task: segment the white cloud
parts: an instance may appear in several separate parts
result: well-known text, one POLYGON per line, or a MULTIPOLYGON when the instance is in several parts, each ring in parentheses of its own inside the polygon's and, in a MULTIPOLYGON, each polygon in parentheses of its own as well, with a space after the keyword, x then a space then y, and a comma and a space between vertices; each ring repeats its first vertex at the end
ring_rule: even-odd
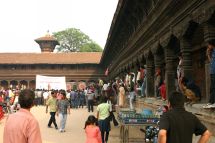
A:
POLYGON ((41 37, 45 35, 47 30, 51 32, 55 32, 69 28, 78 28, 101 46, 104 47, 106 42, 107 37, 118 0, 0 0, 0 15, 1 19, 0 28, 0 52, 40 52, 40 49, 36 42, 34 42, 34 39, 41 37))

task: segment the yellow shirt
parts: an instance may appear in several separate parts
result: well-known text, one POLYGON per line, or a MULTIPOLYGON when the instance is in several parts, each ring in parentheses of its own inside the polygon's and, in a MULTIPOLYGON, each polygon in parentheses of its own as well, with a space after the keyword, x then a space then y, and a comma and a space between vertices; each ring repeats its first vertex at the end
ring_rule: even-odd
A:
POLYGON ((99 120, 103 120, 109 116, 109 114, 110 104, 106 103, 101 103, 103 104, 99 104, 97 108, 97 110, 99 113, 99 117, 98 118, 99 120))
POLYGON ((57 108, 57 99, 52 97, 50 98, 49 98, 46 104, 47 105, 48 105, 50 109, 49 108, 50 112, 56 112, 57 108))

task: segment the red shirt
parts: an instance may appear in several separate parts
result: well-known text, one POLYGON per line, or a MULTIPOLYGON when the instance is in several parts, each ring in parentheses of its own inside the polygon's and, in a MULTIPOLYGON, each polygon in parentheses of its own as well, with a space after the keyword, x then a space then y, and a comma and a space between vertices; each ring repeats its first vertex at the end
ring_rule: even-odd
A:
POLYGON ((145 69, 140 69, 140 79, 144 79, 144 74, 145 76, 144 70, 145 69))
POLYGON ((160 92, 163 99, 166 99, 166 88, 165 84, 162 84, 160 87, 160 92))

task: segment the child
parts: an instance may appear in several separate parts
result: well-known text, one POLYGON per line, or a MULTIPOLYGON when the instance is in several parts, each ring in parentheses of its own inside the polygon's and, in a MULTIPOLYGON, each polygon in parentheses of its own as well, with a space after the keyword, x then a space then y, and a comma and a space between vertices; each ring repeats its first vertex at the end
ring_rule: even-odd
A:
POLYGON ((160 92, 160 96, 161 95, 163 101, 167 100, 166 99, 166 90, 165 79, 159 88, 160 92))
POLYGON ((102 143, 101 133, 99 127, 97 126, 98 124, 98 122, 95 116, 91 115, 90 115, 85 123, 85 129, 84 127, 86 135, 87 138, 86 143, 102 143))

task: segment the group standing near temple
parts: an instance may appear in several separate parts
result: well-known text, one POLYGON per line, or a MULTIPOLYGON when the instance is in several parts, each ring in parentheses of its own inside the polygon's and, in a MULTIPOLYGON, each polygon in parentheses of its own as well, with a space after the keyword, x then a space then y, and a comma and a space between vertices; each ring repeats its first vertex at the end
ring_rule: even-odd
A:
MULTIPOLYGON (((66 131, 66 127, 67 115, 70 114, 70 109, 78 110, 78 108, 86 108, 86 112, 93 112, 96 110, 96 116, 89 116, 85 124, 85 130, 87 138, 87 143, 90 143, 91 137, 92 135, 96 134, 95 143, 106 143, 108 140, 110 130, 111 132, 110 122, 113 122, 114 126, 118 126, 118 122, 114 114, 118 108, 128 107, 133 111, 135 107, 134 102, 138 96, 141 98, 147 98, 147 73, 146 66, 141 66, 137 75, 131 72, 126 75, 124 80, 117 77, 112 81, 108 81, 100 79, 96 83, 88 85, 86 88, 65 90, 44 90, 38 89, 34 91, 26 89, 22 90, 18 88, 14 89, 4 89, 0 90, 0 121, 6 113, 10 113, 9 118, 6 123, 4 134, 8 134, 11 129, 16 127, 7 124, 19 114, 26 114, 27 117, 19 120, 28 120, 28 118, 32 118, 34 120, 34 117, 30 116, 29 112, 33 105, 40 106, 46 106, 46 110, 45 112, 51 115, 46 127, 51 128, 53 123, 55 128, 55 129, 62 133, 66 131), (57 125, 55 117, 56 115, 60 117, 60 124, 57 125), (33 103, 28 103, 26 98, 33 103), (95 110, 93 106, 98 106, 95 110)), ((177 84, 175 85, 177 90, 175 93, 181 101, 180 108, 183 108, 184 101, 181 96, 186 99, 185 103, 192 105, 201 100, 201 90, 195 83, 193 80, 185 76, 183 70, 183 56, 179 53, 179 61, 177 71, 177 84)), ((214 78, 215 70, 215 39, 208 42, 207 56, 210 62, 210 75, 211 79, 210 96, 209 103, 203 107, 205 108, 214 108, 215 100, 215 82, 214 78)), ((161 69, 156 69, 155 76, 155 96, 158 100, 169 101, 173 109, 177 107, 177 103, 176 99, 172 99, 174 95, 169 95, 169 98, 166 94, 165 78, 163 78, 161 69)), ((166 126, 168 121, 162 118, 162 122, 161 126, 163 130, 160 134, 160 143, 162 143, 163 133, 168 137, 168 133, 169 126, 166 126)), ((210 134, 206 127, 204 126, 197 120, 201 130, 202 131, 197 134, 202 135, 206 132, 209 139, 210 134)), ((39 131, 35 134, 33 130, 29 135, 29 139, 33 139, 37 136, 40 137, 39 131)), ((28 127, 39 130, 35 120, 33 124, 28 127)), ((4 135, 4 141, 15 138, 12 135, 8 136, 4 135)), ((20 138, 20 140, 25 140, 24 138, 20 138)), ((38 143, 40 142, 40 138, 38 138, 38 143)), ((173 111, 171 114, 175 114, 173 111)), ((169 140, 174 140, 173 138, 169 140)))

